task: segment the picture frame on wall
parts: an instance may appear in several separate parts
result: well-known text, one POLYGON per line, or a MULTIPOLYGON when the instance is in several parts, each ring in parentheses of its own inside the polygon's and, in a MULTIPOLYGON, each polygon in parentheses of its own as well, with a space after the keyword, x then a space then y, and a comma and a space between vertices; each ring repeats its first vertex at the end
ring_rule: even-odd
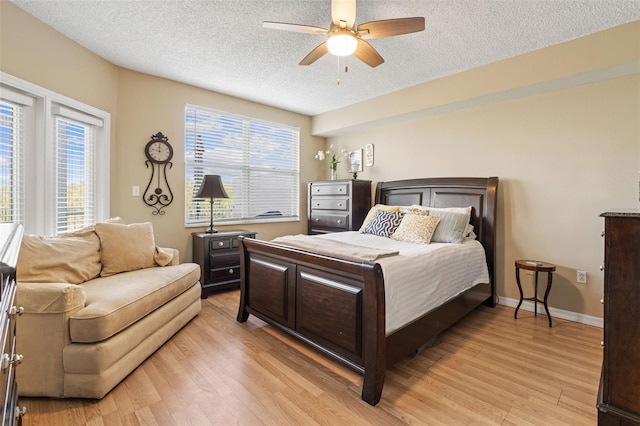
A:
POLYGON ((374 145, 372 144, 367 144, 365 147, 365 166, 370 167, 374 165, 374 145))

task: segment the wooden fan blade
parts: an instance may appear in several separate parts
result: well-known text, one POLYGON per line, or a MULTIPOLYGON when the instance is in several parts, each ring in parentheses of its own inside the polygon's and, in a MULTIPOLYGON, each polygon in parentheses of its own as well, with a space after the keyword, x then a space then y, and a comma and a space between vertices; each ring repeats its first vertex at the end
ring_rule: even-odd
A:
POLYGON ((400 18, 394 19, 373 21, 359 25, 358 24, 357 30, 359 37, 363 39, 374 39, 412 33, 422 31, 425 29, 425 21, 424 17, 411 17, 409 18, 400 18))
POLYGON ((323 42, 311 51, 298 65, 309 65, 313 63, 319 59, 327 53, 328 53, 327 43, 323 42))
POLYGON ((354 56, 368 65, 372 67, 376 67, 384 62, 384 60, 378 52, 367 42, 362 40, 358 40, 358 45, 356 49, 353 54, 354 56))
POLYGON ((340 21, 346 21, 346 28, 353 28, 354 26, 356 14, 356 0, 332 0, 331 5, 331 11, 332 21, 335 26, 340 27, 340 21))
POLYGON ((320 27, 303 25, 287 23, 264 21, 263 26, 264 28, 296 32, 312 34, 327 34, 328 30, 320 27))

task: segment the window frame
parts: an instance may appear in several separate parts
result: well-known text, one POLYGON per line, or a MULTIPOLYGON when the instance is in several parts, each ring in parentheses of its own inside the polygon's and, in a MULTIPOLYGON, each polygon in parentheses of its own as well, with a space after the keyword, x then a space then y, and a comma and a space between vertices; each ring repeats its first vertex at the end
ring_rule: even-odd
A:
POLYGON ((95 221, 107 220, 110 213, 110 185, 111 117, 110 113, 0 71, 0 85, 33 98, 33 105, 29 111, 31 115, 25 124, 24 161, 24 228, 26 233, 45 235, 56 235, 56 142, 54 109, 56 105, 74 110, 102 121, 102 127, 96 127, 94 156, 95 174, 95 221))
MULTIPOLYGON (((185 127, 184 132, 185 137, 184 142, 185 179, 184 188, 185 193, 184 218, 184 224, 185 228, 201 227, 210 225, 210 206, 208 200, 201 201, 201 207, 204 212, 202 218, 190 219, 189 214, 189 204, 193 199, 189 186, 195 174, 189 173, 190 169, 197 167, 204 169, 206 174, 206 169, 214 166, 216 162, 199 162, 195 160, 191 161, 187 156, 188 150, 189 127, 187 121, 187 113, 191 109, 219 115, 234 120, 243 120, 260 126, 277 127, 295 133, 297 146, 295 148, 296 154, 290 158, 295 161, 295 168, 288 172, 293 175, 291 202, 292 214, 283 216, 270 215, 227 218, 214 218, 214 226, 220 226, 246 224, 299 222, 301 214, 300 203, 300 181, 301 177, 300 162, 300 151, 301 147, 300 128, 296 126, 229 112, 204 106, 187 103, 185 105, 183 118, 185 127)), ((251 175, 252 170, 255 174, 255 166, 248 162, 242 164, 243 173, 251 175)), ((249 151, 243 151, 245 156, 249 159, 249 151)), ((194 146, 194 152, 198 148, 194 146)), ((245 128, 250 126, 245 124, 245 128)), ((250 205, 250 200, 246 198, 250 205)))

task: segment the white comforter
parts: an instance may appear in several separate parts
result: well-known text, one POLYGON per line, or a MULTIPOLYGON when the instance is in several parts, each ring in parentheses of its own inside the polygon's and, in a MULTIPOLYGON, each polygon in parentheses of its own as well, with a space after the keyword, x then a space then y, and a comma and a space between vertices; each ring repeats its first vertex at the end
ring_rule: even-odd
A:
POLYGON ((399 251, 398 255, 376 260, 382 267, 385 285, 386 319, 386 334, 388 335, 417 318, 430 311, 467 289, 479 283, 488 283, 489 279, 484 250, 481 244, 475 240, 468 240, 461 244, 441 243, 432 243, 427 245, 407 243, 354 231, 319 235, 319 238, 345 242, 350 244, 399 251))

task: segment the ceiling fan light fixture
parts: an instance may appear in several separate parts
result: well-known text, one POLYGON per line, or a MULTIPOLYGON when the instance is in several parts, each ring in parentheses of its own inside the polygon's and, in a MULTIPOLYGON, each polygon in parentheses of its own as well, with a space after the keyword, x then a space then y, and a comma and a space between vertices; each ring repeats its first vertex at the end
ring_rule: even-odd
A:
POLYGON ((358 40, 353 32, 347 29, 339 29, 331 34, 331 35, 327 41, 327 47, 330 53, 336 56, 347 56, 352 54, 356 49, 358 44, 358 40))

